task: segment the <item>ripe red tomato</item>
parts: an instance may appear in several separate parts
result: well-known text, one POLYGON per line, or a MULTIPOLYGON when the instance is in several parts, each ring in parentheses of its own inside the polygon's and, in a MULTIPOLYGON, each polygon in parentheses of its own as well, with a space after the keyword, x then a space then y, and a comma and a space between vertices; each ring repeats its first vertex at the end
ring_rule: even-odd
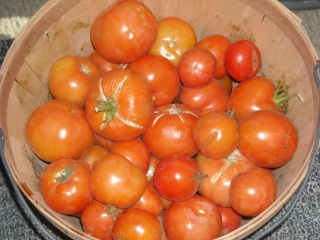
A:
POLYGON ((194 138, 197 146, 200 152, 206 156, 210 158, 224 158, 230 155, 236 148, 238 144, 239 134, 239 127, 237 122, 231 117, 224 113, 211 111, 199 117, 197 121, 194 126, 193 133, 194 138))
POLYGON ((65 158, 77 159, 79 158, 89 151, 93 144, 95 138, 95 134, 88 123, 83 109, 79 105, 66 100, 54 99, 44 103, 33 111, 29 117, 25 127, 26 139, 28 144, 31 149, 38 157, 47 162, 51 162, 65 158))
POLYGON ((180 81, 178 72, 176 68, 171 61, 161 55, 147 54, 140 58, 128 64, 127 68, 135 71, 145 76, 151 88, 153 96, 153 102, 155 107, 171 103, 176 96, 178 92, 180 85, 180 81))
POLYGON ((217 35, 211 35, 204 38, 199 41, 196 46, 205 49, 209 50, 215 56, 217 65, 215 73, 215 79, 219 79, 226 75, 226 72, 224 64, 225 53, 227 49, 231 44, 230 40, 224 36, 216 34, 217 35))
POLYGON ((276 183, 273 176, 271 172, 265 169, 260 168, 252 168, 248 170, 238 174, 233 179, 230 186, 230 200, 232 208, 241 215, 249 217, 257 216, 269 207, 276 199, 277 192, 277 188, 276 183))
POLYGON ((232 154, 225 158, 215 159, 209 158, 200 153, 197 153, 196 160, 203 175, 208 176, 200 182, 200 187, 199 194, 207 198, 212 201, 219 206, 231 207, 229 190, 231 182, 234 176, 246 170, 257 166, 243 155, 236 149, 232 154))
POLYGON ((292 122, 284 115, 275 111, 265 110, 258 110, 250 114, 239 122, 239 143, 238 148, 242 154, 243 154, 248 158, 259 166, 267 168, 277 168, 287 163, 293 156, 297 148, 298 140, 298 135, 297 130, 292 122))
POLYGON ((132 208, 122 213, 115 222, 113 228, 113 238, 116 240, 128 239, 151 240, 161 240, 162 236, 162 230, 161 225, 158 219, 153 215, 147 211, 143 209, 136 208, 132 208))
POLYGON ((186 106, 197 111, 200 111, 200 115, 203 115, 202 111, 205 112, 209 111, 224 112, 227 110, 227 105, 229 97, 225 90, 217 79, 212 79, 210 83, 202 87, 196 88, 191 88, 183 86, 180 91, 179 98, 182 103, 186 106))
POLYGON ((57 212, 62 214, 73 215, 82 211, 86 208, 93 198, 91 193, 89 184, 90 172, 84 165, 73 159, 61 159, 49 164, 42 172, 39 179, 39 186, 41 195, 50 208, 57 212))
POLYGON ((146 80, 140 74, 128 69, 116 69, 105 73, 99 81, 95 81, 87 94, 85 109, 87 119, 90 125, 96 133, 113 141, 126 140, 132 139, 138 136, 146 129, 150 122, 153 111, 152 95, 151 90, 146 80))
POLYGON ((89 59, 91 60, 97 64, 102 72, 107 72, 111 70, 116 69, 122 66, 119 64, 113 63, 108 61, 104 58, 95 50, 90 54, 89 59))
POLYGON ((199 189, 200 183, 202 176, 199 168, 197 162, 190 157, 186 155, 179 154, 175 154, 162 158, 161 161, 156 166, 153 178, 153 183, 156 189, 163 197, 168 199, 172 201, 180 201, 189 198, 195 194, 199 189))
POLYGON ((234 110, 234 113, 238 121, 245 117, 250 113, 254 111, 263 109, 266 110, 272 110, 277 111, 278 108, 274 100, 274 95, 276 90, 276 86, 272 82, 271 80, 265 77, 260 76, 256 76, 249 78, 245 81, 241 82, 235 87, 230 95, 228 103, 228 111, 234 110))
POLYGON ((96 199, 106 204, 113 205, 120 208, 126 208, 131 206, 139 200, 142 196, 145 190, 147 182, 146 177, 142 170, 138 167, 134 166, 131 162, 121 155, 120 154, 110 153, 101 159, 93 170, 91 174, 90 183, 90 188, 93 195, 96 199))
POLYGON ((87 92, 91 85, 93 81, 97 80, 101 76, 101 72, 99 67, 94 62, 87 58, 78 56, 63 56, 56 61, 51 68, 49 75, 48 84, 50 92, 54 98, 67 100, 79 104, 82 108, 84 105, 87 92))
POLYGON ((213 54, 208 50, 200 48, 192 48, 183 53, 181 57, 180 61, 178 65, 178 70, 181 82, 186 86, 192 88, 201 87, 206 85, 210 83, 213 78, 215 74, 216 68, 216 60, 213 54))
POLYGON ((221 229, 222 223, 221 215, 217 206, 212 202, 206 198, 198 195, 194 195, 194 196, 185 200, 181 201, 173 202, 166 211, 164 216, 163 223, 164 228, 167 238, 170 239, 188 240, 192 239, 211 240, 215 238, 219 237, 221 229))
POLYGON ((230 75, 237 81, 242 81, 248 78, 256 75, 260 69, 261 65, 261 55, 260 51, 256 45, 252 42, 248 40, 240 40, 231 44, 228 48, 225 53, 224 65, 227 72, 230 75))
POLYGON ((150 53, 163 56, 170 60, 173 64, 177 67, 180 60, 182 54, 186 51, 196 46, 197 38, 195 32, 193 28, 189 23, 182 19, 175 17, 167 17, 159 20, 158 23, 158 31, 156 40, 153 44, 149 52, 150 53))
POLYGON ((112 230, 114 222, 117 218, 123 211, 123 210, 110 205, 103 204, 95 199, 93 199, 90 203, 87 208, 82 211, 80 218, 84 231, 88 234, 96 238, 103 240, 113 240, 112 234, 112 230))
POLYGON ((118 63, 127 63, 139 58, 148 51, 156 39, 157 35, 157 22, 151 10, 143 3, 139 1, 123 0, 117 2, 109 7, 106 11, 98 16, 94 21, 91 27, 91 39, 95 50, 109 62, 118 63))
POLYGON ((142 197, 139 200, 139 201, 135 203, 132 207, 133 208, 141 208, 146 210, 155 216, 157 216, 161 214, 163 212, 164 208, 164 203, 163 203, 159 193, 158 193, 150 182, 148 182, 144 193, 142 197))
POLYGON ((147 172, 150 162, 150 154, 149 150, 145 144, 144 142, 137 138, 134 138, 134 139, 119 141, 114 142, 113 147, 112 145, 111 152, 113 153, 117 153, 122 155, 134 165, 140 168, 143 172, 147 172))
POLYGON ((221 236, 225 235, 239 228, 241 224, 242 216, 235 211, 234 211, 232 207, 224 207, 218 206, 218 208, 221 214, 222 220, 222 228, 220 233, 220 237, 221 236))
POLYGON ((152 154, 158 158, 162 158, 174 154, 185 154, 189 156, 192 156, 196 154, 198 150, 192 133, 194 124, 198 118, 197 114, 191 109, 181 104, 168 104, 155 108, 153 116, 150 124, 142 135, 142 139, 148 147, 152 154))
POLYGON ((93 145, 89 152, 82 156, 78 161, 85 165, 91 172, 92 170, 99 161, 101 158, 110 153, 110 151, 103 147, 98 145, 93 145))

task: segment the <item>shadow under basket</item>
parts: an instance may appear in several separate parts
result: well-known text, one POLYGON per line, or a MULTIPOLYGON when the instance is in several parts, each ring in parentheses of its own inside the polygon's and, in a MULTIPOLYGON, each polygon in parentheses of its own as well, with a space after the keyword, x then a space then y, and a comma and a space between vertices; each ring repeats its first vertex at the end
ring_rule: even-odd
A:
MULTIPOLYGON (((313 70, 318 58, 317 54, 307 35, 301 27, 301 21, 279 2, 274 0, 174 0, 144 0, 143 2, 150 8, 158 19, 168 16, 176 16, 188 21, 194 28, 199 40, 209 35, 216 34, 224 35, 232 41, 243 39, 251 40, 259 47, 262 57, 262 67, 259 74, 267 77, 274 82, 283 81, 290 93, 299 92, 305 101, 294 98, 290 100, 290 110, 287 115, 298 129, 299 139, 298 149, 291 161, 281 168, 274 170, 274 175, 277 183, 278 193, 277 200, 266 210, 257 217, 244 221, 239 229, 219 239, 239 239, 247 236, 259 228, 280 210, 295 192, 305 177, 310 164, 310 157, 315 143, 317 127, 319 120, 319 93, 315 80, 313 70)), ((34 109, 50 98, 47 84, 50 67, 60 57, 66 55, 88 56, 93 50, 90 39, 90 27, 95 17, 115 1, 113 0, 49 0, 31 19, 13 43, 4 61, 0 74, 0 124, 5 136, 5 142, 4 155, 15 182, 20 189, 40 213, 58 228, 72 238, 77 239, 92 239, 92 237, 83 232, 78 218, 58 214, 48 207, 41 196, 38 185, 40 173, 47 164, 37 158, 28 147, 24 134, 24 126, 29 116, 34 109)))

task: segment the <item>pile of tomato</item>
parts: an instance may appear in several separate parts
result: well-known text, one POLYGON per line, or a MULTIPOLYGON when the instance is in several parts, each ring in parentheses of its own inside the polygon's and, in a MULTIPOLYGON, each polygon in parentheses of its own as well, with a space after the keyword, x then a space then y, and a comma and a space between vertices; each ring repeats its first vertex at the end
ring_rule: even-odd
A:
POLYGON ((271 170, 282 166, 290 160, 296 151, 298 140, 297 130, 291 121, 285 116, 288 100, 294 96, 287 93, 283 84, 275 85, 272 80, 258 74, 263 63, 259 48, 251 41, 243 39, 232 42, 225 36, 213 34, 198 41, 194 30, 188 22, 176 17, 168 17, 157 20, 149 8, 139 1, 121 0, 111 6, 96 18, 92 24, 90 34, 94 50, 90 56, 62 56, 51 66, 48 85, 52 97, 32 112, 26 124, 26 140, 33 152, 42 160, 48 163, 39 179, 40 191, 47 205, 56 212, 79 217, 85 232, 100 239, 213 239, 237 229, 242 219, 259 215, 276 200, 277 187, 271 170))

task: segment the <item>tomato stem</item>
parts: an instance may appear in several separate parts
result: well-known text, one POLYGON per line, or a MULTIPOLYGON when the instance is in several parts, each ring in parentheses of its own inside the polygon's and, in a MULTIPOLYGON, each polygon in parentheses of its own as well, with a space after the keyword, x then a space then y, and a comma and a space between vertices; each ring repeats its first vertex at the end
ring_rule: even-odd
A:
POLYGON ((116 220, 118 216, 118 212, 116 207, 112 205, 105 205, 104 210, 105 210, 109 213, 108 214, 113 220, 114 221, 116 220))
POLYGON ((288 101, 292 98, 297 97, 302 101, 304 101, 303 97, 298 93, 290 94, 288 92, 284 87, 283 83, 280 81, 275 91, 273 99, 275 104, 279 110, 285 114, 288 112, 288 101))
POLYGON ((114 117, 117 111, 118 106, 113 96, 111 96, 107 99, 96 98, 96 100, 97 104, 95 108, 95 112, 104 112, 103 121, 101 122, 106 123, 112 120, 113 120, 114 117))
POLYGON ((77 166, 77 164, 72 164, 68 166, 65 169, 60 172, 57 173, 57 179, 56 177, 57 182, 61 183, 68 182, 70 180, 72 173, 73 168, 77 166))

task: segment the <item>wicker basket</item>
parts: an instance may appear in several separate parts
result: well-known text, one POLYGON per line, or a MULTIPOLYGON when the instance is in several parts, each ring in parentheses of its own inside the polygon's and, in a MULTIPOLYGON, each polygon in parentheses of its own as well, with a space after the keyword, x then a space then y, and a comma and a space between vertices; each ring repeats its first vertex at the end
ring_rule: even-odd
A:
MULTIPOLYGON (((222 34, 234 41, 240 39, 249 39, 255 42, 261 51, 263 61, 260 75, 265 75, 275 82, 282 79, 292 92, 298 92, 303 96, 304 102, 293 98, 290 102, 291 109, 287 115, 297 127, 299 134, 299 142, 298 149, 293 159, 286 165, 274 171, 278 189, 278 194, 276 202, 260 215, 246 222, 237 230, 220 239, 233 239, 245 237, 260 227, 279 211, 295 192, 304 178, 309 167, 311 152, 315 143, 315 136, 319 115, 319 94, 314 78, 313 69, 318 57, 307 36, 300 26, 300 20, 276 0, 199 0, 195 1, 187 0, 144 0, 143 2, 150 8, 158 19, 168 16, 175 16, 185 19, 195 28, 198 40, 211 34, 222 34)), ((83 232, 78 218, 61 215, 54 212, 47 206, 40 194, 38 184, 39 175, 46 164, 38 159, 27 146, 24 134, 25 123, 31 112, 49 98, 47 83, 49 70, 54 61, 64 55, 74 55, 87 56, 93 51, 89 36, 90 26, 96 16, 116 0, 50 0, 36 13, 13 43, 3 64, 0 74, 0 99, 1 107, 0 123, 5 135, 6 145, 4 151, 5 156, 17 185, 34 206, 51 222, 62 231, 74 239, 91 239, 91 237, 83 232)))

